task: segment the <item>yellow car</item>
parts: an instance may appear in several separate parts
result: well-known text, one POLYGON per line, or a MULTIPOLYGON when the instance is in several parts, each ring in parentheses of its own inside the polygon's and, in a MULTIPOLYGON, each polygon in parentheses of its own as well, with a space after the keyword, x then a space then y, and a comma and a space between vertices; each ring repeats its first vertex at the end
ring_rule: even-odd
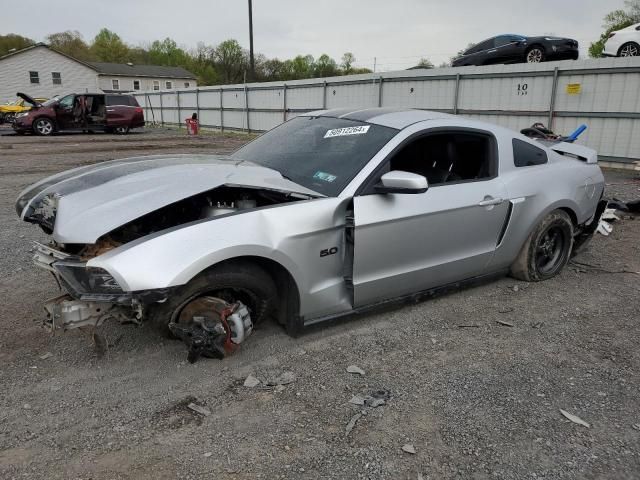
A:
MULTIPOLYGON (((0 123, 11 123, 15 117, 16 114, 28 111, 33 107, 23 99, 19 99, 17 100, 0 106, 0 123)), ((43 98, 35 98, 36 102, 43 103, 49 99, 43 98)))

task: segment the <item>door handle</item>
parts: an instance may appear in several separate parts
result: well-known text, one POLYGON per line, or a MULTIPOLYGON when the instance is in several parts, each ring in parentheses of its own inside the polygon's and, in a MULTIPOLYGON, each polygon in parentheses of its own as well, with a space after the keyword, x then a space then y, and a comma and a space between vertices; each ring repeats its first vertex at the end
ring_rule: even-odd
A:
POLYGON ((504 202, 504 199, 500 198, 495 198, 487 196, 484 200, 481 201, 477 204, 480 206, 491 206, 498 205, 504 202))

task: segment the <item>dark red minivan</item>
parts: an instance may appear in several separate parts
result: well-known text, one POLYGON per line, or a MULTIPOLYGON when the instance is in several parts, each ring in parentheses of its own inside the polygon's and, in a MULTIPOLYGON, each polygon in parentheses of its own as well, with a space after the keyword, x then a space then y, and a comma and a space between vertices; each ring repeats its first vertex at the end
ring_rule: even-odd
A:
POLYGON ((13 123, 14 130, 20 134, 28 132, 32 132, 38 135, 50 135, 58 131, 92 131, 101 130, 111 133, 125 134, 132 128, 143 127, 145 123, 143 112, 136 99, 132 95, 120 94, 106 94, 98 93, 70 94, 63 97, 55 97, 43 103, 38 102, 28 95, 21 93, 16 94, 34 107, 27 112, 17 114, 13 123))

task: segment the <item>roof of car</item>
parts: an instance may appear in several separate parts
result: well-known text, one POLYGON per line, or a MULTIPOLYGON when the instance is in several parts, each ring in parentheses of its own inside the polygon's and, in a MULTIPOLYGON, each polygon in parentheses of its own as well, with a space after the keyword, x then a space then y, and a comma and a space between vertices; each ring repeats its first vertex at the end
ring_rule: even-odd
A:
POLYGON ((338 109, 320 110, 302 114, 305 116, 320 116, 337 118, 341 118, 349 120, 371 123, 398 129, 402 129, 421 121, 431 120, 451 117, 451 115, 441 112, 403 108, 370 108, 366 109, 338 109))

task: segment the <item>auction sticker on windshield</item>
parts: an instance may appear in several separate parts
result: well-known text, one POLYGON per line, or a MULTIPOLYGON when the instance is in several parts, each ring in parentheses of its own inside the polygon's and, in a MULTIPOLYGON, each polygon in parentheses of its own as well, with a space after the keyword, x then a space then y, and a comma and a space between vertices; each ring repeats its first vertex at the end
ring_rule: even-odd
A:
POLYGON ((338 178, 335 176, 325 172, 317 171, 313 176, 314 179, 318 179, 322 180, 326 182, 330 182, 330 183, 336 180, 338 178))
POLYGON ((343 136, 354 135, 366 134, 371 126, 359 126, 340 128, 329 130, 325 134, 324 138, 330 138, 343 136))

